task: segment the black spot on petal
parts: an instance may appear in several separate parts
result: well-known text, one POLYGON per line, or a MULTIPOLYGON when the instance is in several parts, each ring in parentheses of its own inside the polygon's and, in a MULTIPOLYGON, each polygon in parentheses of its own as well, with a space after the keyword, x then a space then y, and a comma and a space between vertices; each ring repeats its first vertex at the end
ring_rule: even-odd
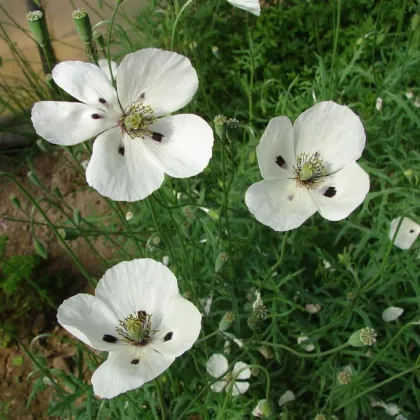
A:
POLYGON ((163 341, 165 342, 171 340, 173 336, 173 332, 168 332, 164 337, 163 341))
POLYGON ((95 113, 91 115, 91 118, 94 119, 100 119, 103 117, 99 114, 95 113))
POLYGON ((410 233, 414 233, 414 229, 410 229, 409 233, 410 231, 410 233))
POLYGON ((131 362, 131 364, 135 365, 139 364, 139 359, 133 359, 131 362))
POLYGON ((324 193, 323 194, 325 197, 330 198, 331 198, 335 196, 337 192, 335 188, 336 187, 328 187, 324 193))
POLYGON ((140 99, 143 100, 145 99, 145 93, 144 92, 140 95, 140 99))
POLYGON ((106 334, 104 336, 103 334, 102 340, 108 343, 114 343, 118 342, 118 338, 114 336, 106 334))
POLYGON ((276 164, 282 168, 285 169, 287 168, 287 164, 285 160, 282 156, 277 156, 276 159, 276 164))
POLYGON ((163 137, 163 135, 159 133, 155 132, 153 132, 152 135, 152 139, 158 142, 161 142, 163 137))
POLYGON ((107 102, 104 98, 100 98, 98 99, 101 104, 106 104, 107 102))
POLYGON ((124 156, 125 152, 125 150, 124 146, 120 146, 118 149, 118 153, 122 156, 124 156))
POLYGON ((294 199, 294 195, 292 194, 291 194, 286 198, 290 201, 292 201, 294 199))

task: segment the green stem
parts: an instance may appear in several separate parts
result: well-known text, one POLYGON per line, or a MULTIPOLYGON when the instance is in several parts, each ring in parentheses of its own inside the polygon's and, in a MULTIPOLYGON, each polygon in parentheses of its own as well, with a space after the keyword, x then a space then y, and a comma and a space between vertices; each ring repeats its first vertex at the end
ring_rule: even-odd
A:
POLYGON ((176 29, 178 25, 180 18, 186 9, 194 0, 188 0, 182 7, 179 12, 175 20, 174 25, 172 29, 171 40, 171 49, 173 52, 174 46, 174 41, 176 29))
POLYGON ((114 86, 115 86, 115 81, 112 69, 111 62, 111 54, 110 50, 111 46, 111 41, 112 31, 117 13, 119 7, 121 3, 119 0, 117 0, 115 8, 111 19, 110 24, 107 42, 107 55, 108 65, 111 77, 111 81, 114 86))
POLYGON ((161 418, 162 420, 166 420, 166 409, 164 401, 162 386, 158 377, 157 379, 156 377, 155 382, 157 391, 161 410, 161 418))
POLYGON ((350 346, 351 345, 347 342, 339 346, 324 352, 314 353, 315 354, 307 353, 301 353, 285 345, 272 343, 263 341, 258 343, 260 345, 264 345, 276 348, 280 348, 285 350, 299 357, 304 358, 316 358, 330 355, 340 351, 350 346))

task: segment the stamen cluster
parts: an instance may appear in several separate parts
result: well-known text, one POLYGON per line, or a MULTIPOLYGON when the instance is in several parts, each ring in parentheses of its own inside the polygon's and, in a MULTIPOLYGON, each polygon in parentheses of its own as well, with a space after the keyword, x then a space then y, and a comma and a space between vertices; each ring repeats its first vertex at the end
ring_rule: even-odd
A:
POLYGON ((127 134, 131 137, 137 137, 145 135, 152 135, 152 131, 148 130, 148 126, 152 124, 155 120, 154 113, 153 109, 148 105, 146 105, 142 102, 136 102, 127 109, 120 121, 120 125, 127 134))
POLYGON ((122 337, 122 341, 132 345, 143 346, 147 344, 150 340, 151 336, 158 331, 151 328, 151 316, 144 311, 138 311, 136 314, 130 315, 123 320, 119 322, 119 326, 116 330, 118 334, 122 337))
POLYGON ((303 153, 297 156, 297 163, 295 168, 294 166, 294 172, 298 185, 311 189, 313 189, 320 185, 323 179, 327 174, 326 170, 324 166, 323 162, 319 157, 319 153, 317 152, 311 155, 303 153))

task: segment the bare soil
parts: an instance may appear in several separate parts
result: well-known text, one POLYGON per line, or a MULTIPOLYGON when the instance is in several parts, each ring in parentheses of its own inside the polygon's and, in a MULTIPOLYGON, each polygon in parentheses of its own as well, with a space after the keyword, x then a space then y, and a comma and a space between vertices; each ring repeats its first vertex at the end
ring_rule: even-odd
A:
MULTIPOLYGON (((48 405, 53 393, 51 386, 46 385, 46 390, 37 395, 27 408, 27 402, 32 389, 32 384, 38 375, 27 376, 34 371, 32 362, 17 344, 10 342, 6 348, 0 348, 0 419, 17 419, 26 420, 55 418, 46 416, 48 405)), ((78 208, 83 216, 93 215, 101 216, 106 215, 109 210, 107 204, 100 195, 88 188, 84 176, 67 164, 67 152, 62 149, 49 154, 38 155, 34 160, 34 166, 38 177, 50 190, 57 186, 71 209, 78 208)), ((28 312, 15 322, 18 336, 26 348, 38 334, 53 332, 55 337, 39 340, 31 348, 34 352, 46 358, 49 366, 69 372, 72 367, 70 361, 74 353, 75 346, 63 344, 59 337, 65 335, 70 338, 64 330, 57 324, 55 311, 47 309, 42 313, 28 312)), ((16 255, 34 255, 33 241, 29 224, 6 220, 6 218, 28 219, 23 212, 14 207, 8 198, 12 195, 18 197, 24 210, 30 214, 32 210, 32 206, 12 181, 0 179, 0 234, 8 237, 5 258, 16 255)), ((53 276, 55 272, 66 272, 66 283, 60 298, 64 299, 80 291, 93 292, 65 250, 61 247, 51 231, 46 227, 38 226, 34 229, 36 235, 45 245, 48 251, 48 258, 41 266, 40 270, 53 276)), ((75 240, 67 242, 90 274, 96 277, 102 276, 104 270, 82 237, 75 240)), ((36 198, 45 195, 27 179, 28 167, 22 167, 15 176, 36 198)), ((42 207, 55 225, 63 225, 67 217, 47 203, 41 202, 42 207)), ((112 256, 112 249, 99 238, 92 242, 106 260, 112 256)), ((44 222, 41 216, 34 211, 34 220, 44 222)), ((14 168, 0 168, 9 172, 14 168)), ((1 323, 8 320, 2 318, 1 323)))

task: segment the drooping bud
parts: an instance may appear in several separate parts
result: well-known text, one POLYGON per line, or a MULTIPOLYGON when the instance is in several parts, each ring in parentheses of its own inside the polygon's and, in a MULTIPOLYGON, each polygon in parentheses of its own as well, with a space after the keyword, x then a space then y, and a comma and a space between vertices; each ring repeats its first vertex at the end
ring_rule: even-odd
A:
POLYGON ((9 198, 11 202, 14 206, 15 207, 19 210, 23 209, 21 208, 21 204, 20 201, 15 195, 11 195, 9 198))
POLYGON ((221 331, 225 331, 229 329, 232 325, 235 319, 235 314, 232 312, 228 312, 224 314, 219 324, 219 330, 221 331))
POLYGON ((90 44, 93 40, 92 29, 90 20, 89 16, 87 12, 84 8, 79 8, 81 9, 74 10, 72 13, 73 20, 75 24, 76 29, 80 37, 84 43, 90 44))
POLYGON ((46 246, 39 240, 35 237, 34 236, 33 242, 34 248, 37 254, 41 256, 42 258, 47 259, 48 255, 46 246))
POLYGON ((62 238, 68 241, 74 240, 78 238, 79 238, 80 234, 78 230, 74 229, 64 228, 66 229, 59 229, 59 232, 62 238))
POLYGON ((226 128, 227 118, 223 115, 217 115, 214 119, 215 129, 216 133, 220 139, 224 139, 226 135, 226 128))
POLYGON ((79 209, 74 209, 73 216, 74 223, 78 226, 80 225, 81 217, 81 213, 79 209))
POLYGON ((35 10, 27 13, 26 18, 27 19, 29 28, 35 40, 41 47, 45 47, 48 41, 48 35, 46 30, 46 26, 43 12, 39 10, 35 10))
POLYGON ((102 33, 96 30, 94 30, 92 34, 93 37, 99 47, 102 51, 105 51, 105 41, 104 37, 102 33))
POLYGON ((35 173, 31 171, 30 170, 27 174, 27 176, 31 183, 40 188, 42 188, 42 187, 41 183, 39 179, 35 173))
POLYGON ((215 271, 216 273, 220 271, 225 263, 229 259, 229 255, 225 252, 220 252, 216 259, 215 264, 215 271))
POLYGON ((271 406, 271 404, 268 400, 264 399, 265 400, 260 400, 257 405, 254 409, 252 413, 254 417, 261 418, 265 418, 270 417, 273 413, 271 406))

